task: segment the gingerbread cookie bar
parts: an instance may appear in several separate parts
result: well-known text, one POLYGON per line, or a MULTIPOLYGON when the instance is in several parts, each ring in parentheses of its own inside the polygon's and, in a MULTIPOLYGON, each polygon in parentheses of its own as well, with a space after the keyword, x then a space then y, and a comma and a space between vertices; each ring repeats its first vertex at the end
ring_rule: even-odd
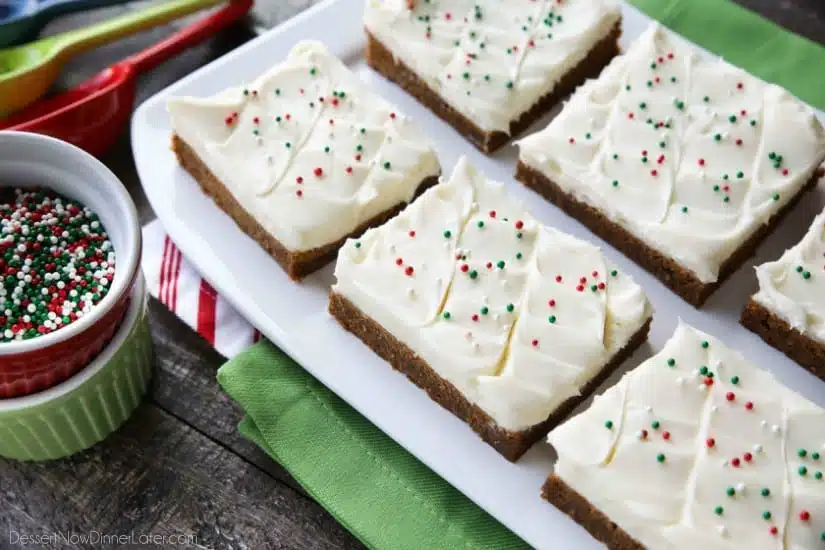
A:
POLYGON ((183 167, 232 219, 278 261, 291 278, 299 279, 331 261, 344 240, 389 219, 419 192, 436 182, 440 167, 431 143, 415 124, 370 90, 320 43, 306 42, 296 45, 285 61, 247 85, 229 89, 210 98, 175 98, 168 104, 173 130, 173 149, 183 167))
POLYGON ((736 550, 756 548, 789 550, 821 548, 825 543, 825 411, 782 385, 770 374, 745 360, 721 341, 681 323, 662 351, 623 377, 620 382, 595 399, 590 408, 552 431, 548 437, 559 456, 555 469, 544 486, 542 495, 612 549, 736 550))
POLYGON ((330 303, 331 314, 346 328, 430 395, 434 400, 469 424, 483 439, 510 460, 516 460, 562 418, 646 339, 653 310, 641 288, 609 262, 598 248, 539 223, 501 185, 489 181, 462 159, 449 179, 430 189, 386 225, 367 231, 360 239, 348 241, 339 253, 330 303))
POLYGON ((742 315, 741 321, 743 325, 759 335, 767 342, 781 351, 825 381, 825 270, 825 211, 816 218, 807 234, 797 245, 786 251, 780 259, 758 266, 756 272, 760 287, 758 293, 752 297, 742 315))
POLYGON ((506 2, 490 0, 367 0, 364 19, 367 35, 366 59, 373 68, 405 89, 485 153, 491 153, 520 133, 588 78, 595 76, 618 52, 618 41, 621 31, 621 12, 617 0, 514 0, 506 2))
POLYGON ((599 78, 581 87, 547 128, 520 141, 518 179, 564 209, 659 278, 684 299, 697 307, 754 252, 755 248, 819 176, 819 166, 825 156, 825 133, 813 110, 777 86, 766 83, 718 59, 711 59, 677 36, 655 24, 621 56, 615 59, 599 78))

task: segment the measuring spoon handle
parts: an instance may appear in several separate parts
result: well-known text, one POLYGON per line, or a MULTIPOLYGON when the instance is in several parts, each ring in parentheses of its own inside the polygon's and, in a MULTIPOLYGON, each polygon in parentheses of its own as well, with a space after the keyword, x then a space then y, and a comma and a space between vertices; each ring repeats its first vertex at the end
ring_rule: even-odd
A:
POLYGON ((205 8, 221 3, 222 0, 170 0, 165 2, 151 5, 145 8, 88 27, 65 33, 56 38, 56 46, 65 56, 71 56, 144 30, 167 23, 173 20, 205 8))
POLYGON ((253 0, 232 0, 229 4, 218 11, 194 23, 175 33, 166 39, 125 60, 125 62, 131 64, 137 73, 142 73, 152 69, 174 56, 210 37, 235 22, 247 13, 253 4, 253 0))

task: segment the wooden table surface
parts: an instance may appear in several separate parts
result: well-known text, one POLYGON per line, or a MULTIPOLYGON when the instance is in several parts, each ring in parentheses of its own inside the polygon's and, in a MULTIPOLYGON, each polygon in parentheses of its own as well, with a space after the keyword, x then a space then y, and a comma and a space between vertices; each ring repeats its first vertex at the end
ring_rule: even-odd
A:
MULTIPOLYGON (((192 535, 197 542, 185 547, 225 549, 291 549, 362 548, 361 544, 317 504, 297 484, 288 473, 235 431, 243 413, 219 388, 214 374, 224 359, 156 301, 151 300, 150 315, 156 358, 150 393, 135 414, 117 433, 88 451, 66 459, 41 464, 0 460, 0 548, 13 548, 20 535, 47 535, 55 532, 154 535, 192 535)), ((247 21, 176 58, 142 78, 138 91, 139 102, 209 61, 247 41, 253 36, 247 21)), ((825 45, 825 4, 818 0, 736 0, 780 24, 825 45)), ((62 86, 70 85, 172 33, 183 23, 160 28, 76 58, 67 68, 62 86)), ((103 161, 125 182, 136 201, 143 223, 155 218, 141 190, 134 166, 127 131, 103 161)), ((259 0, 255 20, 270 28, 311 4, 316 0, 259 0)), ((47 28, 47 34, 73 28, 140 5, 117 8, 67 18, 47 28)), ((48 548, 86 548, 90 545, 57 543, 48 548)), ((350 0, 358 6, 363 0, 350 0)))

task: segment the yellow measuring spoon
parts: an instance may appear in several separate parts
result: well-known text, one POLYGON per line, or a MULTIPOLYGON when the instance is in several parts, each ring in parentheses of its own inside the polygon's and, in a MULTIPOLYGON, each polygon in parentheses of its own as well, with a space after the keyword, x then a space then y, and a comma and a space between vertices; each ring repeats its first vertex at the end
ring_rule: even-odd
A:
POLYGON ((64 63, 72 56, 107 43, 220 3, 226 0, 171 0, 166 2, 155 4, 131 13, 81 29, 65 33, 13 48, 0 49, 0 116, 19 110, 40 98, 49 88, 57 77, 64 63))

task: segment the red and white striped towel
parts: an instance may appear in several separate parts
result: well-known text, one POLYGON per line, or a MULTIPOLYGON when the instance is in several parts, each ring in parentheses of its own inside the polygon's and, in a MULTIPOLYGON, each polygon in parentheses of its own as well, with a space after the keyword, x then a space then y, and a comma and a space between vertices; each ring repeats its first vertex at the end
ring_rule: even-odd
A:
POLYGON ((195 271, 166 233, 159 221, 156 220, 143 227, 143 253, 142 266, 150 293, 211 344, 225 357, 232 357, 260 339, 260 333, 253 327, 195 271))

